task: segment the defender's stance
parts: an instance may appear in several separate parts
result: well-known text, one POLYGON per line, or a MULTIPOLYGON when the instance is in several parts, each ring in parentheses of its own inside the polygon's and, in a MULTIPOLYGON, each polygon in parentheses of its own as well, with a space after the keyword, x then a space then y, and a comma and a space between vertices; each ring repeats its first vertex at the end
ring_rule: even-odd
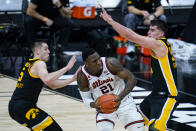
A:
POLYGON ((112 131, 113 129, 117 116, 127 130, 131 131, 144 131, 144 126, 143 119, 139 112, 137 111, 136 106, 130 94, 132 90, 136 83, 136 80, 133 74, 128 70, 123 67, 117 59, 113 58, 100 58, 99 54, 95 50, 88 48, 83 51, 82 56, 84 63, 82 70, 78 73, 77 77, 77 81, 80 89, 80 93, 82 97, 84 103, 89 107, 98 109, 97 110, 96 123, 99 131, 112 131), (96 99, 103 94, 115 94, 118 102, 120 104, 118 109, 114 112, 110 114, 104 114, 99 111, 99 107, 96 104, 96 99), (124 80, 127 82, 125 86, 124 80), (91 96, 92 93, 92 98, 91 96))
POLYGON ((46 43, 42 42, 35 42, 32 48, 33 54, 34 54, 34 58, 29 60, 24 66, 21 71, 15 90, 9 103, 9 113, 11 117, 19 123, 33 130, 40 131, 38 130, 55 131, 60 131, 62 130, 60 126, 56 123, 54 119, 44 111, 42 109, 38 108, 36 104, 40 93, 44 84, 46 84, 49 88, 54 89, 60 88, 65 86, 71 83, 76 80, 76 78, 77 74, 80 69, 74 74, 72 78, 65 80, 59 80, 57 79, 72 68, 76 60, 76 56, 73 56, 65 67, 55 72, 49 73, 48 74, 46 63, 44 62, 48 61, 50 51, 48 50, 48 46, 46 43))
POLYGON ((137 43, 142 46, 150 49, 151 53, 152 76, 152 81, 153 89, 151 94, 147 97, 144 100, 139 106, 146 125, 150 126, 150 130, 156 131, 158 130, 165 131, 167 122, 169 120, 170 116, 174 110, 177 105, 175 99, 178 93, 176 86, 177 80, 177 76, 176 63, 171 51, 171 47, 165 36, 167 32, 167 27, 166 23, 160 20, 155 20, 151 21, 150 28, 148 32, 148 37, 142 36, 136 33, 132 30, 123 26, 112 19, 107 13, 102 6, 102 12, 100 16, 118 32, 122 36, 130 41, 137 43))

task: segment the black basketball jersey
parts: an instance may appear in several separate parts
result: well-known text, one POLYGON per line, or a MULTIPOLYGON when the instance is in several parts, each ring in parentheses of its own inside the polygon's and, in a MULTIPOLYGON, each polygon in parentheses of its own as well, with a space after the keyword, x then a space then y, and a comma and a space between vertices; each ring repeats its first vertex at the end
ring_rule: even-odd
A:
POLYGON ((43 83, 39 77, 37 76, 35 76, 30 73, 30 69, 33 65, 35 63, 41 60, 37 59, 29 59, 29 61, 25 63, 25 64, 20 73, 16 87, 16 88, 12 96, 12 99, 10 100, 25 100, 33 103, 34 105, 37 101, 42 88, 43 84, 43 83))
POLYGON ((167 93, 172 95, 173 96, 177 96, 178 92, 177 91, 176 85, 177 79, 177 72, 175 59, 172 54, 171 49, 171 47, 169 43, 166 38, 163 38, 158 41, 161 41, 166 47, 167 51, 166 55, 160 58, 158 58, 154 56, 151 54, 151 58, 152 74, 152 78, 153 92, 167 92, 167 93))

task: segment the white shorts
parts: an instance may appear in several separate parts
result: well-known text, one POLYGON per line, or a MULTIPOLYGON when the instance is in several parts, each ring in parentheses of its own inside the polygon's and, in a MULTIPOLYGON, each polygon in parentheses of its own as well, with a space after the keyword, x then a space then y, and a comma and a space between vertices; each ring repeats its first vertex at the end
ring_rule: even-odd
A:
MULTIPOLYGON (((115 123, 117 116, 118 118, 121 122, 124 125, 125 129, 129 126, 133 125, 137 123, 143 123, 144 120, 143 119, 141 115, 138 111, 131 95, 126 96, 123 100, 122 100, 120 105, 118 109, 114 112, 110 114, 97 113, 96 122, 96 123, 103 122, 107 122, 109 124, 113 123, 111 124, 115 125, 113 124, 115 123)), ((98 127, 98 124, 97 125, 98 127)))

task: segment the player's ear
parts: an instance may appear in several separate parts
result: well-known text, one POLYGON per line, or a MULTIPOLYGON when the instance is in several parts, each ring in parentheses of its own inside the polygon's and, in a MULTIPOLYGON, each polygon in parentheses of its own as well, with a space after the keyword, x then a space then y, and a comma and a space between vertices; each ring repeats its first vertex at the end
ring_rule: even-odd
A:
POLYGON ((166 34, 163 32, 161 32, 161 36, 164 36, 166 34))
POLYGON ((37 48, 34 49, 35 54, 39 54, 39 49, 37 48))

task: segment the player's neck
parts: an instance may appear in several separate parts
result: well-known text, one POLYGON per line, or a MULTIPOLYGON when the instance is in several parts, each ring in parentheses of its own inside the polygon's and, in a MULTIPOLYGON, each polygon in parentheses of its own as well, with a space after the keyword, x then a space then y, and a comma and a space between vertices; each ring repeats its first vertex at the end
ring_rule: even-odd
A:
POLYGON ((85 70, 89 73, 95 76, 100 76, 101 72, 102 71, 96 72, 85 67, 85 70))

